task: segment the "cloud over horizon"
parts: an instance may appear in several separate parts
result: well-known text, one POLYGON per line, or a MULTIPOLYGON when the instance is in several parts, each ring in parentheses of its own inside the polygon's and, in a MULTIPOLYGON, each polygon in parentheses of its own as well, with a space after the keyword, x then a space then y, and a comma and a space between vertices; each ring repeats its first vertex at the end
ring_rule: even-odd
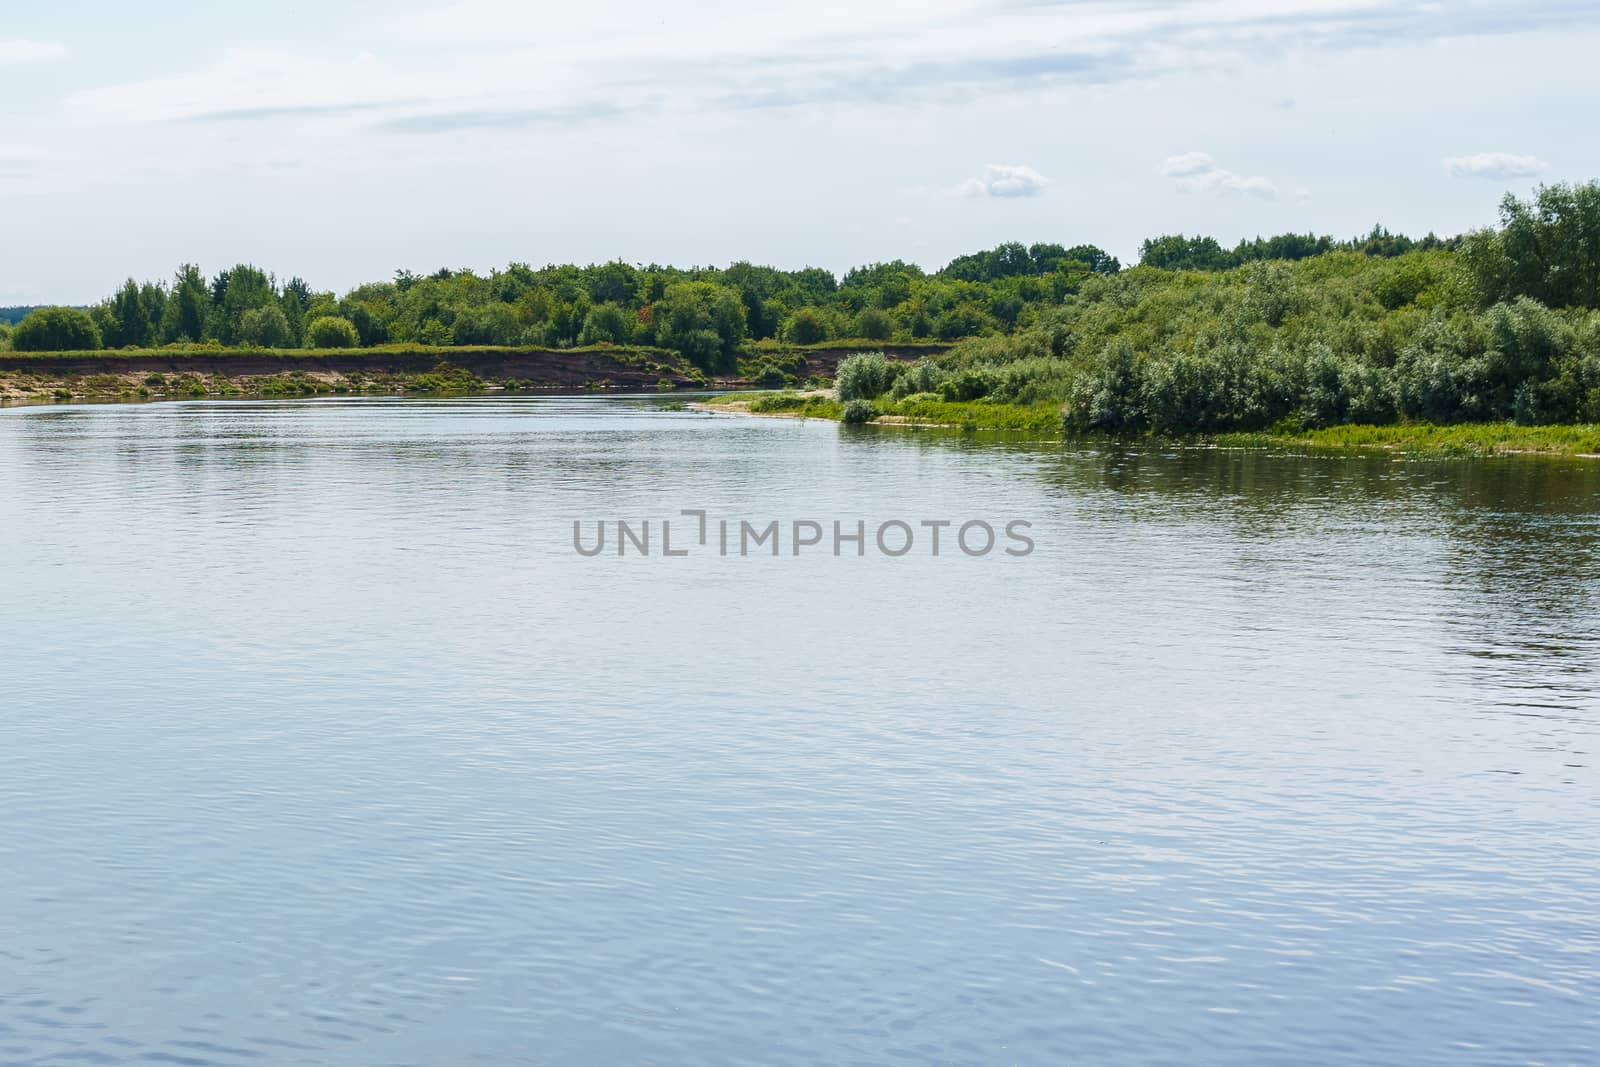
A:
MULTIPOLYGON (((1164 176, 1174 179, 1179 189, 1185 192, 1216 192, 1244 194, 1269 199, 1277 199, 1279 192, 1275 184, 1267 178, 1259 176, 1244 176, 1218 166, 1212 156, 1204 152, 1193 151, 1168 157, 1159 168, 1164 176)), ((1304 189, 1296 194, 1302 199, 1309 195, 1304 189)))
POLYGON ((1270 6, 1218 4, 1212 0, 1160 0, 1131 7, 1102 0, 891 0, 868 6, 846 0, 786 1, 759 10, 731 0, 705 0, 668 18, 649 0, 606 0, 554 10, 513 0, 459 0, 392 16, 348 60, 262 48, 233 48, 198 66, 151 79, 118 82, 75 94, 75 106, 126 122, 195 118, 247 121, 270 115, 287 101, 300 108, 404 132, 449 132, 487 116, 571 116, 574 123, 635 110, 639 101, 672 100, 678 113, 910 100, 954 92, 985 94, 1064 85, 1098 86, 1149 81, 1183 71, 1224 71, 1284 48, 1339 51, 1401 41, 1431 41, 1558 25, 1580 18, 1580 5, 1567 0, 1467 0, 1445 20, 1427 0, 1283 0, 1270 6), (425 51, 402 64, 395 55, 420 45, 425 51))
POLYGON ((1038 196, 1045 192, 1051 183, 1049 179, 1030 166, 1018 164, 987 164, 981 176, 967 179, 958 188, 958 194, 970 198, 989 198, 1008 199, 1038 196))
POLYGON ((1519 155, 1500 152, 1484 152, 1475 154, 1445 158, 1444 165, 1447 173, 1454 177, 1470 177, 1497 180, 1538 176, 1549 169, 1549 163, 1532 155, 1519 155))

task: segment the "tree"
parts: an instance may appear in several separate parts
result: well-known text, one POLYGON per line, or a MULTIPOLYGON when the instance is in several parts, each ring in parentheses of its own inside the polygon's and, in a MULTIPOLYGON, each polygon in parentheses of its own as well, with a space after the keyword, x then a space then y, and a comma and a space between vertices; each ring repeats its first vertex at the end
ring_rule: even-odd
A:
POLYGON ((210 309, 210 296, 203 276, 198 267, 192 264, 184 264, 177 272, 172 290, 166 302, 160 326, 160 337, 164 343, 204 341, 207 336, 207 320, 210 309))
POLYGON ((624 344, 630 339, 632 327, 631 317, 621 303, 607 302, 594 306, 588 313, 578 337, 578 344, 591 345, 599 343, 624 344))
POLYGON ((452 327, 452 340, 455 345, 491 345, 508 346, 517 343, 523 329, 510 305, 495 303, 479 307, 465 308, 457 314, 452 327))
POLYGON ((33 311, 13 330, 11 340, 13 349, 17 351, 62 351, 97 350, 102 347, 102 338, 91 317, 81 310, 65 307, 48 307, 33 311))
POLYGON ((130 277, 118 291, 111 303, 109 329, 104 331, 103 340, 107 347, 148 346, 154 337, 154 325, 149 319, 145 303, 141 299, 140 286, 130 277))
POLYGON ((725 287, 707 282, 679 282, 666 287, 661 299, 652 306, 651 315, 657 344, 678 351, 701 369, 717 373, 733 370, 738 345, 744 340, 746 328, 745 309, 737 293, 725 287))
MULTIPOLYGON (((247 311, 278 304, 274 283, 265 272, 251 265, 242 264, 218 276, 222 292, 218 332, 223 343, 238 343, 244 315, 247 311)), ((288 331, 287 318, 283 328, 288 331)), ((214 284, 213 291, 214 299, 217 289, 214 284)))
POLYGON ((1167 235, 1144 241, 1140 248, 1140 264, 1166 270, 1217 270, 1230 268, 1238 264, 1235 257, 1223 248, 1214 238, 1199 236, 1191 238, 1181 235, 1167 235))
POLYGON ((238 330, 238 340, 244 344, 262 348, 287 347, 292 341, 290 325, 282 309, 274 304, 247 310, 242 314, 238 330))
POLYGON ((1553 307, 1600 307, 1600 181, 1582 184, 1541 186, 1531 200, 1523 201, 1508 194, 1500 205, 1502 227, 1497 242, 1478 238, 1474 256, 1470 256, 1485 303, 1525 295, 1553 307))
POLYGON ((888 340, 893 334, 894 323, 888 313, 878 308, 867 308, 860 312, 855 319, 853 332, 856 337, 874 340, 888 340))
POLYGON ((356 326, 347 319, 335 316, 322 316, 312 321, 306 332, 307 344, 313 348, 355 348, 360 346, 360 338, 356 326))
POLYGON ((826 320, 814 309, 809 307, 801 309, 794 313, 784 327, 784 339, 793 345, 808 345, 818 343, 828 338, 828 328, 826 320))

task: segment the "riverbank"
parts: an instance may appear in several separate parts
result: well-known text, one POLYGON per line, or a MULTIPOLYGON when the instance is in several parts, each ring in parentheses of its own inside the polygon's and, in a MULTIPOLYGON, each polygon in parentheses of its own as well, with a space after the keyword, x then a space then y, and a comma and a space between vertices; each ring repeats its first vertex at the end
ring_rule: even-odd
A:
MULTIPOLYGON (((679 389, 746 388, 774 382, 798 385, 832 378, 841 360, 860 349, 848 346, 754 346, 741 355, 736 375, 710 377, 675 352, 656 348, 601 345, 573 349, 397 346, 324 350, 235 349, 203 346, 50 353, 0 351, 0 400, 140 399, 221 396, 299 396, 328 394, 470 392, 490 389, 667 391, 679 389)), ((948 346, 921 345, 890 353, 906 359, 943 350, 948 346)))
MULTIPOLYGON (((1417 424, 1335 426, 1321 429, 1174 437, 1138 435, 1141 439, 1203 442, 1222 447, 1292 446, 1313 449, 1383 451, 1413 454, 1473 456, 1520 454, 1546 454, 1600 459, 1600 424, 1524 426, 1509 422, 1449 425, 1417 424)), ((874 402, 874 414, 867 425, 1013 432, 1049 438, 1103 438, 1107 435, 1065 434, 1060 405, 1049 403, 1026 405, 928 400, 914 397, 874 402)), ((817 418, 844 422, 845 407, 831 390, 814 390, 719 396, 699 404, 707 410, 763 416, 817 418)))

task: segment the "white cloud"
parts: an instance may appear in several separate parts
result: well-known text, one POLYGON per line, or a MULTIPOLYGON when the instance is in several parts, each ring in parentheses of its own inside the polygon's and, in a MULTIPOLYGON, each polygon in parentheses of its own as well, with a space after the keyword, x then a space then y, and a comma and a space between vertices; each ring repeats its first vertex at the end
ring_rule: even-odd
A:
POLYGON ((1444 160, 1445 170, 1453 177, 1472 177, 1497 180, 1536 176, 1549 169, 1549 163, 1530 155, 1520 155, 1498 152, 1485 152, 1465 156, 1451 157, 1444 160))
POLYGON ((1044 192, 1050 184, 1050 180, 1030 166, 1015 164, 987 164, 981 177, 969 178, 957 188, 960 195, 968 197, 983 197, 1007 199, 1037 196, 1044 192))
POLYGON ((0 40, 0 65, 54 60, 64 58, 67 52, 64 46, 58 43, 17 39, 15 40, 0 40))
POLYGON ((1213 157, 1206 153, 1195 151, 1169 157, 1162 164, 1162 173, 1169 177, 1183 178, 1212 173, 1217 170, 1213 157))
MULTIPOLYGON (((341 63, 313 60, 285 52, 263 49, 230 49, 212 66, 199 72, 114 87, 79 91, 69 99, 77 109, 114 119, 138 121, 170 121, 199 118, 245 118, 349 112, 401 99, 405 80, 367 53, 341 63)), ((445 87, 424 79, 414 89, 420 96, 443 95, 445 87)))
MULTIPOLYGON (((78 102, 129 120, 187 118, 260 119, 294 110, 325 115, 363 110, 366 121, 392 131, 439 133, 526 121, 574 123, 650 109, 663 100, 679 113, 840 105, 859 108, 891 100, 1027 91, 1065 85, 1105 85, 1205 71, 1229 71, 1285 48, 1341 51, 1381 43, 1494 34, 1576 21, 1573 0, 1473 0, 1443 20, 1431 0, 1171 0, 1133 5, 1107 0, 786 0, 753 6, 745 0, 700 0, 693 4, 663 4, 649 0, 598 0, 576 5, 529 4, 524 0, 454 0, 396 16, 367 40, 383 48, 384 70, 374 73, 313 57, 237 52, 208 68, 83 94, 78 102)), ((1264 193, 1261 183, 1242 178, 1238 191, 1264 193)))
MULTIPOLYGON (((1273 181, 1261 176, 1245 176, 1218 166, 1213 157, 1203 152, 1193 151, 1168 157, 1160 168, 1162 175, 1175 179, 1179 190, 1186 192, 1215 192, 1243 194, 1268 199, 1276 199, 1279 192, 1273 181)), ((1302 189, 1301 194, 1310 195, 1302 189)))

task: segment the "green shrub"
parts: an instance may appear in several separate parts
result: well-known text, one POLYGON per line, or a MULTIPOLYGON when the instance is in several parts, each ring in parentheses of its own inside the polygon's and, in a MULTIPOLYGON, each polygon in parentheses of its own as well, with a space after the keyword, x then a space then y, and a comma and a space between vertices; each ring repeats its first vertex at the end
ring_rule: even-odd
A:
POLYGON ((101 334, 88 314, 73 308, 63 307, 47 307, 30 312, 11 332, 11 347, 18 352, 98 350, 102 345, 101 334))
POLYGON ((786 374, 779 368, 769 363, 762 366, 754 379, 754 383, 759 387, 772 389, 784 387, 793 383, 793 376, 786 374))
POLYGON ((893 396, 898 399, 918 394, 929 394, 937 392, 945 374, 933 359, 923 358, 903 370, 894 383, 892 389, 893 396))
POLYGON ((347 319, 336 316, 321 316, 313 321, 307 329, 306 342, 309 347, 321 349, 355 348, 360 346, 359 334, 354 324, 347 319))
POLYGON ((790 344, 807 345, 818 343, 827 339, 829 332, 826 319, 813 309, 803 308, 795 313, 783 327, 783 336, 790 344))
POLYGON ((241 316, 239 328, 239 340, 245 345, 262 348, 278 348, 290 345, 293 340, 288 320, 281 308, 273 305, 246 310, 241 316))
POLYGON ((905 365, 887 359, 881 351, 853 355, 841 361, 837 369, 836 380, 840 400, 873 399, 888 391, 905 365))
POLYGON ((876 415, 876 410, 873 404, 868 400, 858 398, 848 401, 843 408, 842 421, 846 424, 859 425, 871 421, 876 415))

